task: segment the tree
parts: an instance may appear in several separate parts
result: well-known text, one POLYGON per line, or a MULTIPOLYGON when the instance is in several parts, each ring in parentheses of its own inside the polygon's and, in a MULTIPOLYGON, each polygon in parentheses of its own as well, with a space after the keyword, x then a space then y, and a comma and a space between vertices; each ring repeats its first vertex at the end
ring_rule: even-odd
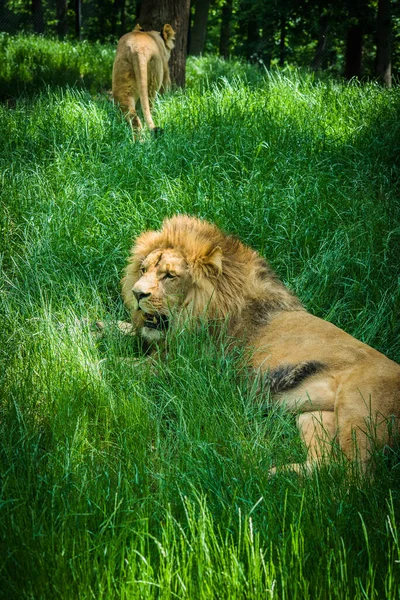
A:
POLYGON ((68 12, 67 0, 58 0, 56 5, 57 27, 57 32, 58 36, 62 39, 66 36, 68 29, 67 10, 68 12))
POLYGON ((376 75, 386 87, 391 87, 391 42, 392 32, 391 19, 390 0, 379 0, 378 4, 377 23, 377 34, 376 57, 376 75))
POLYGON ((185 83, 185 73, 189 22, 190 6, 190 0, 143 0, 140 6, 140 10, 138 22, 145 30, 161 30, 166 23, 170 24, 176 32, 176 36, 175 47, 171 55, 170 62, 170 69, 171 79, 174 84, 178 86, 184 87, 185 83))
POLYGON ((258 50, 261 39, 260 34, 262 27, 263 17, 263 13, 260 9, 260 2, 255 2, 252 0, 241 0, 239 4, 239 9, 237 13, 237 19, 239 34, 239 38, 241 41, 241 53, 243 52, 249 60, 258 50))
POLYGON ((284 1, 281 6, 280 25, 280 38, 279 49, 280 47, 279 54, 279 66, 284 67, 286 55, 286 36, 287 22, 286 7, 284 1))
POLYGON ((219 48, 220 55, 225 58, 228 58, 229 54, 229 47, 231 31, 231 23, 233 7, 233 0, 226 0, 222 8, 221 26, 219 48))
POLYGON ((42 0, 32 0, 32 10, 33 24, 34 32, 41 34, 45 31, 43 11, 42 0))
POLYGON ((193 23, 190 34, 189 54, 194 55, 202 54, 204 50, 207 30, 208 13, 210 0, 196 0, 195 5, 195 11, 193 23))
POLYGON ((364 42, 364 38, 372 31, 374 26, 373 19, 374 12, 372 7, 372 3, 364 0, 346 0, 348 11, 348 20, 349 24, 347 32, 345 64, 345 78, 350 79, 353 77, 361 77, 364 42))
POLYGON ((362 49, 363 41, 363 32, 361 24, 357 19, 350 24, 347 32, 345 66, 345 75, 346 79, 350 79, 354 77, 360 78, 361 74, 362 49))
POLYGON ((318 18, 317 31, 318 31, 317 38, 317 44, 315 50, 313 59, 310 67, 314 70, 318 70, 322 68, 324 61, 325 55, 327 51, 328 39, 328 34, 330 26, 332 20, 332 16, 329 10, 325 9, 321 5, 320 10, 320 14, 318 18))
POLYGON ((75 34, 77 38, 77 39, 82 40, 81 29, 82 16, 81 9, 81 0, 75 0, 75 34))

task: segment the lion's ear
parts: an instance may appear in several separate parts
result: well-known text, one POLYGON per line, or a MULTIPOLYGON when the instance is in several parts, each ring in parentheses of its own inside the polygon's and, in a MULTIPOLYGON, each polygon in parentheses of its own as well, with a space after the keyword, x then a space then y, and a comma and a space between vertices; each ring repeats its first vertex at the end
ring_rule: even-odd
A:
POLYGON ((140 24, 138 23, 137 23, 134 28, 133 31, 144 31, 140 24))
POLYGON ((171 49, 174 47, 175 36, 175 32, 170 24, 165 24, 162 30, 161 35, 164 40, 165 43, 168 48, 171 49))
POLYGON ((202 262, 205 267, 212 270, 217 277, 222 273, 222 251, 220 247, 216 246, 211 252, 202 258, 202 262))

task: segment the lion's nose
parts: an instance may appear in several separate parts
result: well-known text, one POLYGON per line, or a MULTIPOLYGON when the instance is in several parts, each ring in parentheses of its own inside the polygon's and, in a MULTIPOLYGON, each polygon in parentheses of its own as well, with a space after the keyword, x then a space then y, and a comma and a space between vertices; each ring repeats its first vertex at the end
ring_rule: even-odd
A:
POLYGON ((138 303, 142 300, 150 296, 151 294, 140 291, 132 290, 135 297, 138 303))

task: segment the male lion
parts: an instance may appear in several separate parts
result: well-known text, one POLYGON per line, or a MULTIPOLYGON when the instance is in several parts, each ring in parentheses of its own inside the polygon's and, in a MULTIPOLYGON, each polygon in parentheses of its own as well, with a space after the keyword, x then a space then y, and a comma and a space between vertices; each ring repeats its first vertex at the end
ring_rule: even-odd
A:
POLYGON ((399 430, 400 404, 400 366, 372 348, 354 338, 332 324, 310 314, 276 276, 261 256, 234 237, 223 234, 215 225, 189 216, 179 215, 164 221, 161 231, 146 231, 136 239, 122 283, 123 300, 130 310, 134 329, 149 341, 160 340, 168 327, 185 322, 183 318, 194 318, 206 315, 215 325, 227 326, 228 334, 239 344, 244 345, 250 365, 268 384, 273 402, 283 403, 287 410, 297 415, 297 424, 308 451, 308 459, 305 465, 294 464, 285 467, 299 472, 309 469, 329 454, 333 440, 337 442, 348 458, 357 458, 365 470, 374 443, 391 444, 399 430))
POLYGON ((132 128, 138 130, 142 128, 141 122, 136 112, 136 103, 140 99, 141 107, 148 127, 156 134, 162 131, 155 127, 151 114, 151 105, 157 93, 161 88, 166 89, 170 86, 170 79, 168 61, 175 42, 175 30, 167 23, 160 32, 154 31, 144 32, 138 24, 133 31, 122 36, 118 43, 116 55, 113 67, 112 80, 112 96, 126 112, 126 117, 132 128))

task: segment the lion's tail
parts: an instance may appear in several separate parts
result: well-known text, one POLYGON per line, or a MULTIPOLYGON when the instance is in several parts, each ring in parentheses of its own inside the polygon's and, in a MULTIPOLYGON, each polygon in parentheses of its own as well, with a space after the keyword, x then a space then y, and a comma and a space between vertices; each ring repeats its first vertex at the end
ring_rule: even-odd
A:
POLYGON ((135 73, 139 86, 139 90, 140 100, 141 106, 145 120, 149 128, 153 130, 156 128, 151 115, 148 91, 148 80, 147 59, 145 55, 138 53, 136 56, 137 60, 135 66, 135 71, 137 67, 137 73, 135 73))

